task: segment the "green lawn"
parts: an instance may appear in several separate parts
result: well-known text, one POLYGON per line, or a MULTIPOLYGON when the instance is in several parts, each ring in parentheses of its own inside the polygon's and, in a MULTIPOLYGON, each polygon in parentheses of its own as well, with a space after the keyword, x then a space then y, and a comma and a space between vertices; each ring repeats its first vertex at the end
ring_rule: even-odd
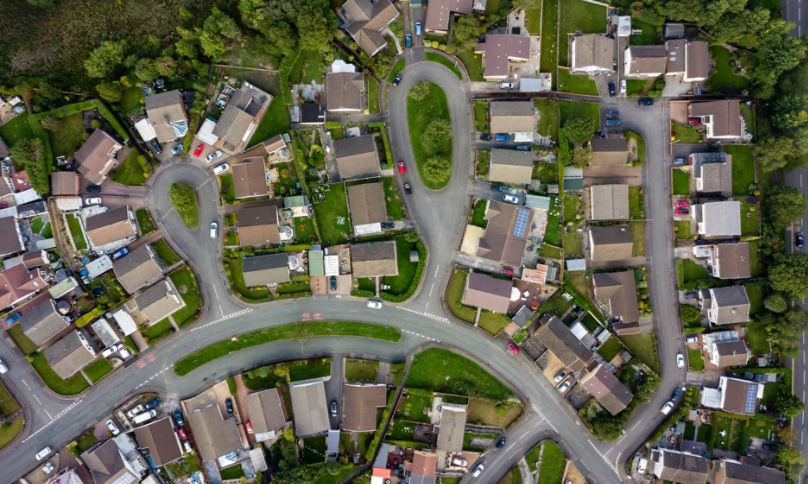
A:
POLYGON ((751 146, 745 145, 729 145, 725 147, 725 152, 732 156, 732 182, 734 195, 745 195, 750 193, 749 186, 755 183, 755 170, 753 153, 751 146))
POLYGON ((171 274, 171 280, 177 288, 186 306, 176 312, 171 316, 175 323, 181 327, 192 322, 202 306, 202 297, 199 291, 195 276, 187 266, 171 274))
MULTIPOLYGON (((543 0, 542 5, 543 12, 548 13, 542 15, 541 24, 541 42, 540 65, 540 71, 552 73, 555 82, 556 67, 557 65, 557 51, 559 47, 559 42, 557 28, 557 22, 558 0, 543 0)), ((561 48, 566 50, 566 40, 563 40, 561 48)))
MULTIPOLYGON (((314 228, 314 220, 310 217, 298 217, 294 219, 295 238, 297 242, 316 242, 316 234, 314 228)), ((235 233, 233 233, 234 237, 235 233)))
POLYGON ((113 370, 112 364, 106 358, 102 357, 89 365, 84 369, 84 373, 95 383, 108 373, 113 370))
POLYGON ((441 55, 434 52, 425 52, 425 58, 427 61, 434 62, 438 63, 446 67, 454 73, 458 78, 458 79, 462 80, 462 74, 459 68, 455 64, 455 63, 446 58, 441 55))
POLYGON ((717 45, 712 45, 710 48, 710 53, 714 63, 714 67, 706 84, 706 90, 713 92, 720 92, 729 94, 734 93, 739 93, 748 88, 748 81, 745 77, 737 75, 733 73, 729 63, 730 59, 730 52, 724 47, 717 45))
POLYGON ((645 146, 645 142, 641 135, 632 131, 625 131, 624 134, 626 138, 634 140, 637 146, 637 161, 634 162, 635 165, 640 165, 644 163, 645 146))
POLYGON ((464 49, 459 51, 455 54, 463 63, 468 73, 471 82, 479 81, 483 81, 482 54, 475 54, 472 46, 472 48, 464 49))
POLYGON ((235 257, 226 262, 231 286, 235 290, 238 295, 249 302, 259 302, 271 300, 271 295, 269 291, 266 287, 257 287, 249 288, 245 286, 243 275, 243 266, 241 257, 235 257))
POLYGON ((628 335, 621 338, 624 344, 632 355, 633 355, 656 371, 658 371, 658 359, 656 349, 655 335, 652 333, 647 333, 636 335, 628 335))
POLYGON ((676 142, 684 144, 700 144, 704 141, 702 135, 697 128, 680 123, 676 121, 671 121, 671 137, 675 139, 676 142))
POLYGON ((525 26, 531 36, 539 36, 541 33, 541 16, 542 12, 540 0, 535 0, 535 8, 529 8, 525 10, 525 26))
POLYGON ((434 391, 492 398, 501 401, 515 396, 508 387, 471 360, 444 349, 432 348, 415 355, 406 383, 407 386, 426 389, 434 391))
POLYGON ((600 130, 600 112, 599 105, 596 103, 565 101, 559 101, 560 115, 560 125, 564 126, 564 121, 571 117, 575 117, 579 116, 584 117, 590 117, 594 123, 595 131, 600 130))
POLYGON ((683 240, 687 240, 692 237, 691 232, 691 221, 675 221, 674 224, 676 239, 683 240))
MULTIPOLYGON (((568 49, 567 38, 567 34, 576 32, 578 29, 583 33, 600 33, 605 30, 606 22, 606 8, 602 6, 586 2, 582 0, 561 0, 561 13, 559 47, 559 65, 568 65, 567 60, 567 53, 568 49)), ((551 14, 552 20, 555 21, 555 10, 551 14)), ((548 14, 547 9, 544 14, 548 14)), ((543 31, 542 36, 546 35, 543 31)))
POLYGON ((10 443, 19 435, 23 428, 24 424, 24 415, 19 415, 7 426, 0 427, 0 450, 10 443))
POLYGON ((147 172, 138 157, 143 158, 142 163, 147 164, 146 159, 136 149, 132 149, 130 153, 119 166, 109 174, 112 180, 125 185, 134 186, 141 186, 145 184, 147 177, 147 172))
POLYGON ((321 53, 315 50, 301 50, 296 60, 289 73, 289 81, 293 84, 307 84, 313 81, 318 83, 322 83, 325 69, 322 65, 322 57, 321 53))
POLYGON ((559 91, 579 94, 598 95, 597 84, 585 75, 571 75, 567 69, 559 69, 558 74, 558 89, 559 91))
POLYGON ((377 361, 353 359, 345 359, 345 378, 347 381, 368 382, 375 382, 378 372, 379 362, 377 361))
POLYGON ((685 282, 692 281, 705 280, 710 277, 708 270, 704 267, 688 259, 677 259, 677 270, 682 269, 682 277, 685 282))
POLYGON ((473 100, 473 106, 475 122, 475 127, 477 132, 489 132, 488 118, 488 114, 489 108, 488 101, 484 100, 473 100))
POLYGON ((644 229, 645 221, 631 221, 629 224, 633 242, 632 257, 645 257, 645 236, 644 229))
POLYGON ((237 351, 255 346, 282 340, 295 339, 303 339, 321 336, 354 336, 394 342, 400 340, 401 334, 398 329, 375 324, 347 321, 317 321, 286 324, 247 333, 209 345, 194 352, 179 360, 174 367, 175 374, 182 376, 204 364, 237 351))
POLYGON ((243 469, 241 465, 237 464, 220 470, 220 475, 223 480, 228 479, 241 479, 244 475, 243 469))
POLYGON ((744 285, 750 302, 750 316, 754 316, 763 310, 763 301, 766 295, 765 286, 763 282, 751 282, 744 285))
POLYGON ((330 185, 330 190, 325 193, 325 201, 314 203, 314 209, 321 239, 324 245, 332 245, 340 243, 348 239, 351 231, 349 219, 345 185, 340 183, 330 185))
POLYGON ((66 216, 69 228, 77 250, 82 250, 87 248, 87 244, 82 230, 80 221, 75 214, 69 214, 66 216))
MULTIPOLYGON (((563 247, 564 245, 564 254, 567 258, 580 257, 583 255, 581 236, 574 227, 568 229, 564 236, 563 247)), ((561 260, 560 254, 555 253, 556 249, 549 245, 543 245, 540 250, 540 256, 545 257, 549 257, 561 260)))
POLYGON ((151 246, 154 250, 156 254, 164 263, 167 268, 175 264, 181 260, 176 254, 170 247, 164 239, 161 239, 151 244, 151 246))
POLYGON ((34 368, 39 374, 43 380, 54 392, 64 395, 72 395, 77 394, 83 391, 89 386, 80 373, 76 374, 67 380, 64 380, 56 374, 50 366, 45 357, 44 353, 37 353, 31 357, 31 363, 34 368))
POLYGON ((250 140, 250 147, 275 135, 289 131, 290 126, 290 120, 287 107, 282 98, 275 97, 250 140))
POLYGON ((398 75, 406 66, 406 60, 402 57, 394 64, 388 77, 388 82, 392 82, 396 75, 398 75))
POLYGON ((184 182, 174 183, 170 186, 170 196, 172 204, 185 224, 190 229, 198 228, 199 222, 198 203, 196 193, 192 186, 184 182))
POLYGON ((28 120, 29 115, 25 113, 15 117, 14 119, 0 126, 0 136, 9 147, 13 146, 20 140, 33 138, 34 136, 28 120))
POLYGON ((155 231, 155 227, 148 212, 145 208, 141 208, 136 211, 136 217, 143 236, 155 231))
POLYGON ((379 105, 379 83, 376 79, 372 77, 368 77, 368 110, 372 113, 376 113, 380 112, 379 105))
POLYGON ((446 152, 440 155, 450 166, 445 176, 433 176, 426 173, 426 161, 432 155, 424 150, 422 140, 424 132, 431 121, 436 120, 445 120, 450 122, 447 100, 445 94, 440 87, 433 83, 429 83, 429 90, 424 99, 419 101, 408 97, 407 104, 407 112, 412 148, 420 177, 426 188, 437 190, 441 189, 447 185, 451 175, 451 144, 446 148, 446 152))
POLYGON ((622 345, 619 340, 615 337, 611 337, 604 343, 598 348, 597 353, 604 358, 607 362, 612 360, 623 349, 622 345))
POLYGON ((382 178, 384 190, 386 210, 389 217, 394 220, 401 220, 405 218, 405 211, 400 192, 399 192, 395 177, 384 177, 382 178))
POLYGON ((673 194, 678 195, 689 196, 690 192, 690 176, 689 172, 684 171, 680 169, 672 169, 673 194))
POLYGON ((235 200, 234 186, 233 177, 232 173, 228 172, 224 174, 219 176, 218 179, 220 186, 220 194, 223 203, 228 204, 232 204, 235 200))
POLYGON ((416 243, 407 242, 403 236, 400 236, 395 239, 397 253, 398 271, 398 275, 385 277, 382 282, 390 286, 390 289, 386 291, 397 295, 403 294, 407 291, 413 281, 415 275, 417 263, 410 262, 409 257, 410 250, 416 250, 416 243))
POLYGON ((331 369, 331 358, 314 358, 316 359, 300 360, 290 363, 289 368, 289 376, 291 381, 299 381, 317 378, 321 378, 330 375, 331 369))
POLYGON ((751 277, 758 277, 764 274, 763 262, 759 246, 760 242, 759 240, 753 240, 749 241, 750 267, 751 277))
POLYGON ((17 411, 20 407, 6 387, 1 381, 0 383, 0 416, 6 417, 12 414, 17 411))
POLYGON ((629 187, 629 210, 631 219, 640 219, 644 218, 644 203, 642 191, 641 187, 629 187))
POLYGON ((168 317, 158 322, 141 330, 141 334, 146 337, 148 342, 153 342, 167 336, 174 329, 168 317))
POLYGON ((61 156, 73 156, 88 137, 82 122, 82 113, 78 112, 64 117, 55 118, 57 122, 53 131, 48 131, 49 140, 51 144, 54 157, 61 156))
POLYGON ((485 228, 487 225, 487 221, 485 217, 485 214, 488 201, 484 199, 482 199, 475 202, 472 213, 471 224, 480 227, 485 228))
MULTIPOLYGON (((477 309, 462 304, 461 301, 468 272, 456 270, 453 274, 448 285, 446 296, 449 308, 455 316, 469 323, 473 324, 475 320, 477 309)), ((479 327, 487 331, 495 336, 511 321, 506 315, 485 310, 480 313, 479 327)))
POLYGON ((559 110, 558 101, 551 99, 538 99, 533 101, 539 112, 538 133, 544 136, 549 136, 554 140, 558 140, 559 114, 559 110))
POLYGON ((558 445, 553 442, 548 440, 543 442, 543 446, 540 470, 538 484, 556 484, 561 482, 565 468, 566 458, 563 452, 558 445))
POLYGON ((23 353, 27 355, 34 353, 39 347, 31 341, 23 332, 22 327, 18 324, 13 326, 7 330, 8 335, 11 337, 23 353))
POLYGON ((759 218, 760 212, 759 207, 755 204, 748 204, 744 198, 737 198, 735 199, 741 203, 740 213, 741 217, 741 234, 745 236, 748 235, 759 235, 759 218))
POLYGON ((631 17, 632 29, 639 29, 643 32, 638 35, 631 35, 629 39, 631 45, 652 45, 661 43, 661 33, 660 28, 650 23, 642 21, 635 17, 631 17))
POLYGON ((688 348, 687 351, 690 371, 703 371, 705 367, 703 353, 702 355, 701 351, 688 348))
POLYGON ((126 113, 140 106, 141 101, 144 101, 144 95, 142 91, 139 87, 134 86, 125 90, 118 104, 121 112, 126 113))

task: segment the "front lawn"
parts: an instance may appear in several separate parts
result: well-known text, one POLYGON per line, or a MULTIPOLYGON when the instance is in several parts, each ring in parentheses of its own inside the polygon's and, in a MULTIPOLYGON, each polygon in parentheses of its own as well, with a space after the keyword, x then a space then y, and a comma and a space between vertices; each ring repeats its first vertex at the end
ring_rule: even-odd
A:
MULTIPOLYGON (((644 162, 645 146, 645 142, 641 135, 632 131, 625 131, 624 134, 626 138, 634 140, 636 144, 637 148, 636 157, 636 161, 632 161, 636 165, 642 165, 644 162)), ((634 157, 634 153, 632 153, 632 158, 634 157)))
POLYGON ((166 336, 174 330, 169 319, 166 318, 141 330, 141 334, 147 339, 147 342, 152 343, 166 336))
POLYGON ((350 227, 345 185, 341 183, 330 185, 330 190, 324 193, 325 200, 321 202, 314 202, 314 209, 316 218, 323 244, 327 246, 336 244, 346 241, 350 236, 350 227))
POLYGON ((170 197, 172 204, 187 227, 192 230, 198 227, 199 223, 198 203, 196 193, 192 186, 184 182, 174 183, 170 186, 170 197))
POLYGON ((692 238, 691 229, 691 221, 675 221, 674 224, 675 235, 677 240, 688 240, 692 238))
POLYGON ((458 79, 462 80, 462 74, 459 68, 455 64, 455 63, 446 58, 441 55, 434 52, 425 52, 425 60, 432 62, 438 63, 446 67, 454 73, 458 78, 458 79))
POLYGON ((290 120, 287 106, 283 101, 283 97, 277 96, 273 100, 263 118, 260 124, 259 124, 250 140, 250 147, 275 135, 289 131, 290 125, 290 120))
POLYGON ((75 246, 77 250, 82 250, 87 248, 87 244, 82 230, 81 224, 79 220, 75 214, 68 214, 66 216, 68 224, 75 246))
POLYGON ((386 291, 396 295, 404 294, 408 289, 413 281, 416 272, 417 262, 410 262, 409 255, 411 250, 416 250, 416 243, 411 243, 406 241, 404 236, 400 236, 395 238, 397 260, 398 266, 398 275, 384 277, 382 283, 391 287, 386 291))
POLYGON ((353 382, 367 382, 371 383, 375 381, 378 373, 379 361, 353 359, 345 359, 345 380, 353 382))
POLYGON ((629 225, 632 236, 633 247, 632 250, 632 257, 645 257, 645 238, 644 229, 645 221, 631 221, 629 225))
POLYGON ((175 264, 181 260, 176 254, 170 247, 164 239, 161 239, 151 244, 150 244, 159 259, 162 260, 166 267, 169 267, 175 264))
POLYGON ((687 352, 689 365, 689 369, 692 371, 704 371, 705 365, 703 354, 699 350, 687 348, 687 352))
POLYGON ((455 54, 463 63, 468 73, 471 82, 480 82, 484 80, 483 78, 482 55, 480 54, 475 54, 473 47, 464 50, 460 50, 455 54))
MULTIPOLYGON (((552 73, 554 78, 556 73, 557 63, 557 51, 559 47, 559 43, 557 27, 557 22, 558 0, 543 0, 542 5, 543 12, 548 14, 542 14, 541 23, 541 38, 540 71, 552 73)), ((566 50, 566 36, 565 33, 560 48, 566 50)))
POLYGON ((406 60, 402 57, 394 64, 388 77, 388 82, 392 82, 394 80, 395 76, 399 74, 406 66, 406 60))
POLYGON ((488 117, 489 106, 488 101, 484 100, 473 100, 473 107, 474 113, 476 132, 489 132, 488 117))
POLYGON ((763 310, 763 301, 766 295, 765 286, 763 282, 752 282, 744 284, 750 304, 749 315, 754 316, 763 310))
POLYGON ((383 177, 382 180, 384 189, 386 210, 389 217, 393 220, 401 220, 405 218, 405 211, 400 192, 399 192, 395 177, 383 177))
POLYGON ((140 186, 144 185, 151 170, 151 166, 143 155, 140 154, 136 149, 132 149, 128 156, 124 160, 115 170, 110 173, 110 178, 114 181, 124 185, 135 186, 140 186))
MULTIPOLYGON (((603 33, 606 27, 607 15, 607 11, 605 7, 595 4, 586 2, 582 0, 561 0, 561 15, 559 31, 559 65, 568 65, 567 59, 568 51, 567 34, 579 31, 583 33, 603 33)), ((555 9, 549 13, 555 26, 555 9)), ((549 11, 545 10, 545 19, 549 11)), ((547 34, 543 31, 542 36, 547 34)))
POLYGON ((725 152, 732 156, 732 182, 734 195, 746 195, 750 193, 750 186, 755 183, 755 168, 754 159, 751 146, 745 145, 731 145, 725 147, 725 152))
POLYGON ((674 168, 672 171, 673 195, 678 195, 689 196, 690 192, 690 176, 689 172, 674 168))
POLYGON ((202 306, 202 297, 199 291, 195 276, 187 266, 171 275, 171 279, 185 303, 185 307, 180 309, 172 315, 172 318, 177 325, 181 327, 192 322, 202 306))
POLYGON ((39 347, 29 339, 24 333, 20 325, 16 324, 7 330, 8 334, 25 355, 29 355, 35 352, 39 347))
POLYGON ((377 80, 372 77, 368 77, 368 110, 372 113, 376 113, 380 112, 379 105, 379 84, 377 80))
POLYGON ((231 204, 235 201, 234 184, 233 177, 232 173, 228 172, 218 177, 219 182, 220 186, 220 194, 223 203, 227 204, 231 204))
POLYGON ((513 402, 499 403, 493 400, 480 398, 469 398, 468 415, 467 421, 472 422, 479 422, 485 425, 490 425, 507 428, 522 415, 524 408, 520 403, 513 402))
POLYGON ((566 69, 559 69, 558 74, 558 91, 565 92, 598 96, 597 84, 585 75, 573 75, 566 69))
POLYGON ((680 123, 676 121, 671 121, 671 138, 677 142, 683 144, 700 144, 704 141, 702 135, 697 128, 680 123))
POLYGON ((97 382, 99 380, 113 369, 111 363, 106 358, 102 357, 89 365, 84 369, 84 373, 90 378, 93 383, 97 382))
POLYGON ((566 461, 566 457, 558 445, 554 442, 547 440, 542 443, 543 448, 541 456, 541 463, 539 471, 539 484, 556 484, 561 482, 564 472, 566 461))
POLYGON ((44 353, 37 353, 31 357, 31 364, 43 380, 54 392, 64 395, 75 395, 85 390, 89 386, 82 375, 79 372, 67 380, 63 380, 60 376, 56 374, 49 364, 45 357, 44 353))
MULTIPOLYGON (((458 318, 473 325, 477 314, 477 308, 466 306, 461 302, 468 273, 467 271, 455 270, 449 282, 446 294, 447 304, 452 314, 458 318)), ((487 331, 495 336, 511 321, 506 315, 492 312, 487 310, 482 310, 480 316, 479 323, 479 327, 487 331)))
POLYGON ((629 187, 629 206, 630 218, 635 220, 644 218, 644 203, 642 189, 641 187, 629 187))
POLYGON ((739 93, 747 89, 748 85, 748 81, 745 77, 737 75, 733 72, 730 63, 730 52, 724 47, 717 45, 712 45, 710 48, 710 54, 714 62, 713 69, 706 83, 706 90, 713 92, 719 92, 728 94, 739 93))
POLYGON ((261 302, 271 300, 271 295, 269 291, 266 287, 246 287, 243 276, 243 261, 241 256, 229 259, 225 262, 231 286, 239 296, 249 302, 261 302))
POLYGON ((406 383, 407 386, 426 389, 434 391, 485 397, 502 400, 514 397, 513 392, 503 383, 472 361, 459 355, 443 349, 432 348, 415 355, 406 383))
POLYGON ((471 224, 482 228, 486 228, 487 222, 485 216, 488 200, 482 199, 474 203, 471 220, 471 224))
POLYGON ((646 333, 635 335, 629 335, 621 337, 624 344, 632 355, 633 355, 653 369, 658 372, 658 359, 657 355, 655 337, 654 333, 646 333))
POLYGON ((476 156, 477 160, 475 170, 475 175, 480 178, 488 178, 490 166, 490 150, 476 150, 476 156))
POLYGON ((10 121, 4 124, 0 125, 0 136, 9 147, 13 147, 18 141, 25 139, 30 139, 34 137, 30 124, 28 122, 28 113, 24 113, 15 117, 10 121))
POLYGON ((12 414, 17 411, 20 407, 6 387, 1 381, 0 383, 0 416, 6 417, 12 414))
POLYGON ((7 425, 0 426, 0 450, 10 443, 19 435, 23 428, 24 424, 24 415, 19 415, 7 425))
POLYGON ((442 120, 451 123, 448 106, 445 94, 440 87, 433 83, 429 83, 427 93, 421 101, 407 97, 407 113, 412 147, 419 174, 425 187, 434 190, 440 190, 446 186, 451 176, 451 158, 452 152, 451 141, 447 146, 443 146, 441 153, 431 153, 424 149, 423 139, 428 125, 433 121, 442 120), (443 164, 448 164, 448 169, 442 170, 438 173, 428 173, 427 168, 427 160, 434 157, 441 159, 443 164))
POLYGON ((146 235, 154 231, 155 227, 151 219, 148 211, 144 208, 141 208, 136 211, 136 215, 137 221, 141 231, 142 235, 146 235))

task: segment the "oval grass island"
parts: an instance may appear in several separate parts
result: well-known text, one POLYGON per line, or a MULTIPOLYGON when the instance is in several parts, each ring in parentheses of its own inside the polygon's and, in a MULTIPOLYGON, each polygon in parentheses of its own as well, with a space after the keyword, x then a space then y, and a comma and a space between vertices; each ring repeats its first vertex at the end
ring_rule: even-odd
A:
POLYGON ((409 131, 413 153, 421 180, 426 188, 434 190, 439 190, 444 188, 450 180, 452 167, 452 128, 446 96, 442 89, 436 84, 426 81, 422 81, 412 86, 407 96, 407 111, 409 131))

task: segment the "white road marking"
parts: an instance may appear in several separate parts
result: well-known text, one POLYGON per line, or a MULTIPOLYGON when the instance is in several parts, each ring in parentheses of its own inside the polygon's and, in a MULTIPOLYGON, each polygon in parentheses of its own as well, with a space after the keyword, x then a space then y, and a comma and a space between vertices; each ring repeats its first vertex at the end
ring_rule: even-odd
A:
POLYGON ((217 320, 212 321, 205 324, 191 329, 190 332, 194 332, 196 331, 221 322, 253 311, 253 308, 246 308, 241 310, 225 315, 221 318, 217 320))
POLYGON ((427 340, 437 342, 441 342, 438 339, 423 335, 423 334, 408 330, 404 329, 400 330, 405 333, 413 335, 427 340))
POLYGON ((40 428, 33 432, 27 437, 22 442, 26 442, 40 433, 44 430, 49 426, 61 418, 65 415, 71 410, 78 405, 84 400, 82 399, 75 401, 61 411, 54 417, 52 417, 48 414, 51 420, 40 428))

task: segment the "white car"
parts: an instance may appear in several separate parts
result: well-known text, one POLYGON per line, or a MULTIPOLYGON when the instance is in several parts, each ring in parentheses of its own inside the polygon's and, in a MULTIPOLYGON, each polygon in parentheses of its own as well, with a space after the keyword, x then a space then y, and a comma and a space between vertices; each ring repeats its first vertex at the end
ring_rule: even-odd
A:
POLYGON ((85 199, 85 205, 89 206, 92 205, 99 205, 103 202, 102 201, 101 197, 89 197, 85 199))
POLYGON ((519 204, 521 203, 519 197, 512 195, 508 194, 504 194, 503 197, 503 201, 513 204, 519 204))
POLYGON ((210 236, 213 240, 217 238, 217 230, 218 226, 217 222, 212 222, 209 227, 210 231, 210 236))
POLYGON ((664 415, 668 415, 671 411, 672 410, 674 405, 672 401, 667 401, 663 406, 660 412, 664 415))
POLYGON ((0 361, 0 374, 4 374, 8 372, 8 368, 4 361, 1 358, 0 361))
POLYGON ((106 425, 112 436, 117 436, 120 432, 120 431, 113 421, 114 420, 110 419, 106 421, 106 425))
POLYGON ((207 155, 205 159, 208 163, 222 156, 222 151, 218 150, 215 151, 207 155))
POLYGON ((38 452, 35 456, 35 457, 37 461, 41 461, 52 453, 52 449, 48 446, 38 452))
POLYGON ((372 299, 367 301, 367 306, 368 308, 377 309, 381 309, 382 307, 382 302, 379 300, 372 299))
POLYGON ((620 84, 620 90, 621 94, 626 94, 627 90, 627 82, 625 79, 621 79, 620 84))
POLYGON ((685 366, 685 362, 684 357, 682 353, 677 353, 676 357, 677 365, 680 368, 684 368, 685 366))
POLYGON ((472 475, 473 477, 477 477, 483 472, 485 467, 483 463, 480 463, 474 467, 472 471, 472 475))
POLYGON ((571 384, 569 380, 567 380, 558 387, 558 391, 563 394, 569 389, 571 384))
POLYGON ((229 169, 229 165, 226 163, 220 165, 215 167, 213 170, 214 175, 219 175, 223 173, 229 169))

